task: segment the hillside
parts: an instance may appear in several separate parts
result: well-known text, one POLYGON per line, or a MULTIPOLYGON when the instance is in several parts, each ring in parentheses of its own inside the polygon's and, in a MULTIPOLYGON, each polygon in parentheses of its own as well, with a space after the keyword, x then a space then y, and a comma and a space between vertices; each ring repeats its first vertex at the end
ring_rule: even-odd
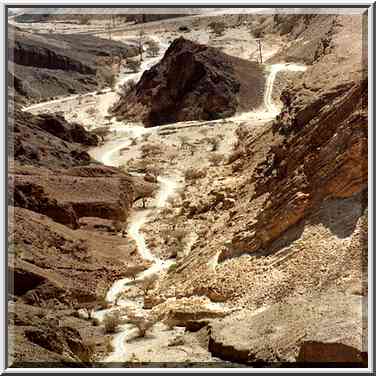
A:
POLYGON ((36 360, 45 365, 80 367, 98 365, 108 367, 306 368, 341 367, 364 368, 368 366, 368 111, 367 16, 353 10, 351 15, 325 8, 320 13, 301 9, 259 12, 204 10, 192 16, 125 24, 103 40, 91 34, 102 21, 80 25, 80 36, 69 31, 71 8, 57 24, 62 33, 40 34, 41 26, 51 27, 50 19, 29 28, 35 31, 22 34, 19 45, 14 45, 23 68, 32 74, 31 89, 54 82, 59 76, 77 86, 76 92, 89 89, 76 76, 94 78, 96 56, 134 52, 133 64, 125 65, 111 87, 82 96, 70 95, 64 85, 57 99, 23 107, 28 99, 17 89, 9 94, 10 103, 8 163, 9 316, 9 337, 13 341, 12 362, 22 367, 35 366, 36 360), (39 70, 54 72, 53 78, 37 84, 39 70), (143 52, 127 47, 142 40, 143 52))
POLYGON ((261 104, 264 80, 261 68, 256 64, 227 55, 216 49, 194 43, 181 37, 177 39, 170 45, 161 61, 149 70, 144 73, 139 82, 122 96, 112 109, 112 113, 119 120, 125 119, 140 120, 148 127, 182 121, 197 120, 211 120, 233 116, 238 111, 255 108, 261 104))
POLYGON ((83 93, 96 90, 98 85, 96 74, 98 57, 118 56, 122 58, 134 56, 137 54, 136 48, 118 42, 87 35, 36 34, 22 31, 12 26, 8 30, 8 36, 9 40, 8 49, 9 62, 8 69, 8 75, 9 85, 15 90, 14 95, 18 96, 19 101, 32 102, 47 100, 57 96, 83 93))

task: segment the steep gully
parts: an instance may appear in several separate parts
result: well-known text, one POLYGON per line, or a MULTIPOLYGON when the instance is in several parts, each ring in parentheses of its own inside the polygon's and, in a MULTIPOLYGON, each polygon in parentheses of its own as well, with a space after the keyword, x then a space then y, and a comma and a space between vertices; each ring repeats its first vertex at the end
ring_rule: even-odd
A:
MULTIPOLYGON (((143 301, 139 299, 131 299, 123 298, 125 292, 136 284, 141 283, 147 278, 156 277, 165 272, 174 261, 170 260, 164 261, 155 256, 148 247, 141 231, 142 227, 150 220, 157 215, 166 204, 168 200, 176 194, 178 188, 183 188, 184 180, 178 172, 175 176, 158 176, 160 187, 154 207, 148 209, 135 211, 129 220, 128 235, 135 241, 138 251, 142 258, 153 263, 151 267, 137 275, 135 279, 125 278, 115 282, 107 293, 106 299, 111 308, 93 312, 93 316, 101 322, 107 313, 129 307, 142 316, 147 313, 143 308, 143 301)), ((177 126, 173 124, 145 129, 134 124, 125 125, 113 121, 109 129, 124 133, 125 137, 115 142, 110 141, 99 147, 95 148, 91 151, 92 157, 107 165, 116 166, 120 165, 119 156, 120 150, 131 145, 131 139, 140 137, 146 133, 152 132, 157 134, 162 129, 166 129, 177 126)), ((246 120, 258 120, 263 123, 274 118, 279 113, 280 109, 277 104, 273 102, 272 97, 273 86, 278 72, 286 70, 297 72, 306 70, 305 66, 288 63, 274 64, 267 67, 269 72, 266 82, 264 97, 264 108, 256 111, 248 112, 237 115, 226 120, 236 123, 246 120)), ((127 323, 119 326, 118 332, 114 337, 112 342, 113 350, 103 361, 108 362, 119 362, 126 361, 131 351, 131 343, 126 342, 132 338, 137 337, 138 330, 134 325, 127 323)), ((128 80, 138 80, 144 71, 148 69, 162 57, 167 45, 161 45, 161 54, 155 58, 149 59, 143 62, 139 73, 126 75, 120 78, 118 85, 128 80)), ((24 111, 39 110, 54 104, 75 99, 78 95, 68 97, 32 105, 23 109, 24 111)), ((101 106, 106 109, 112 105, 112 101, 104 96, 101 106)), ((200 126, 201 121, 185 122, 185 128, 200 126)), ((207 308, 214 310, 224 310, 223 306, 210 303, 207 308)), ((210 268, 216 269, 218 254, 210 262, 210 268)), ((92 95, 96 93, 88 93, 84 96, 92 95)), ((104 91, 109 92, 110 88, 104 91)))

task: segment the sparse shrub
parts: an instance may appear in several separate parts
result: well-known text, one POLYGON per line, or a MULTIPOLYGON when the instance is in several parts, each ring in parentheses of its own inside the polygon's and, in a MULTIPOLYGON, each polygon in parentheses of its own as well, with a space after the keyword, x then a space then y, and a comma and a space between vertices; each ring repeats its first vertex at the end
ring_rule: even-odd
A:
POLYGON ((79 20, 79 24, 82 25, 86 25, 90 24, 90 16, 88 15, 82 15, 79 20))
POLYGON ((158 56, 159 52, 160 52, 160 48, 157 42, 156 42, 152 40, 148 42, 149 47, 148 51, 148 55, 152 57, 154 57, 158 56))
POLYGON ((224 158, 222 154, 218 153, 214 153, 216 154, 211 154, 208 158, 212 165, 217 166, 222 162, 224 158))
POLYGON ((149 143, 145 144, 144 144, 141 146, 142 158, 146 158, 154 156, 159 155, 163 152, 162 151, 161 145, 157 144, 149 143))
POLYGON ((161 173, 162 169, 156 166, 151 165, 147 167, 147 173, 155 177, 158 177, 161 173))
POLYGON ((118 94, 121 96, 127 96, 130 92, 136 85, 136 82, 133 80, 131 79, 124 82, 124 83, 119 86, 118 90, 118 94))
POLYGON ((104 323, 105 333, 115 333, 117 329, 117 328, 121 322, 120 316, 120 312, 119 311, 115 311, 105 315, 103 322, 104 323))
POLYGON ((230 164, 234 162, 240 158, 244 155, 244 150, 242 149, 238 149, 236 150, 235 150, 229 155, 228 160, 228 164, 230 164))
POLYGON ((129 160, 127 166, 129 170, 131 170, 136 171, 140 173, 146 173, 147 170, 149 166, 149 161, 148 161, 144 159, 137 159, 139 160, 131 159, 133 160, 129 160))
POLYGON ((128 307, 125 311, 127 317, 126 321, 134 325, 138 328, 140 337, 145 337, 147 333, 148 330, 154 325, 157 320, 156 319, 151 313, 147 314, 144 316, 139 315, 135 310, 130 307, 128 307))
POLYGON ((105 337, 105 347, 106 351, 108 354, 113 352, 114 350, 114 348, 112 344, 112 338, 110 337, 105 337))
POLYGON ((100 324, 100 322, 98 318, 93 318, 92 321, 92 325, 95 326, 99 326, 100 324))
POLYGON ((177 240, 179 242, 177 243, 182 243, 185 237, 187 236, 188 232, 187 230, 183 229, 173 229, 175 230, 171 231, 171 236, 177 240))
POLYGON ((177 335, 171 339, 170 340, 168 343, 168 346, 178 346, 183 345, 185 344, 185 340, 183 335, 179 334, 180 335, 177 335))
POLYGON ((189 168, 191 169, 186 170, 184 175, 186 180, 197 180, 205 177, 206 175, 206 171, 204 170, 197 169, 193 168, 189 168))
POLYGON ((136 73, 140 71, 141 65, 140 61, 136 60, 128 60, 126 64, 126 68, 127 68, 133 72, 134 73, 136 73))
POLYGON ((152 289, 155 285, 156 282, 158 278, 158 275, 156 274, 152 274, 149 276, 144 278, 140 287, 143 290, 144 294, 145 295, 146 295, 148 291, 152 289))
POLYGON ((101 309, 105 309, 109 308, 109 303, 106 299, 106 295, 107 289, 104 289, 105 284, 98 283, 97 286, 97 298, 96 303, 97 301, 97 307, 95 307, 101 309))
POLYGON ((224 22, 214 22, 216 21, 209 23, 209 27, 213 30, 211 31, 218 37, 223 35, 226 29, 226 26, 224 22))
POLYGON ((117 78, 117 75, 115 73, 111 73, 110 77, 109 78, 109 85, 112 90, 115 90, 117 78))
POLYGON ((172 263, 169 268, 167 272, 169 274, 175 272, 177 268, 177 264, 176 263, 172 263))
POLYGON ((200 133, 204 135, 205 136, 208 134, 209 130, 208 128, 204 128, 204 127, 200 129, 199 132, 200 133))
POLYGON ((86 112, 88 115, 93 116, 95 115, 97 111, 95 107, 89 107, 86 111, 86 112))
POLYGON ((90 132, 93 134, 101 138, 102 142, 105 141, 105 137, 111 134, 111 130, 109 128, 105 127, 97 127, 99 128, 95 128, 90 132))
POLYGON ((151 135, 151 133, 146 133, 142 135, 142 140, 143 142, 147 142, 151 135))
POLYGON ((211 145, 211 151, 217 151, 217 150, 219 146, 220 141, 219 137, 214 136, 212 137, 208 137, 203 140, 206 141, 211 145))
POLYGON ((125 226, 123 222, 118 220, 114 220, 112 223, 113 229, 114 227, 115 232, 121 232, 124 228, 125 226))

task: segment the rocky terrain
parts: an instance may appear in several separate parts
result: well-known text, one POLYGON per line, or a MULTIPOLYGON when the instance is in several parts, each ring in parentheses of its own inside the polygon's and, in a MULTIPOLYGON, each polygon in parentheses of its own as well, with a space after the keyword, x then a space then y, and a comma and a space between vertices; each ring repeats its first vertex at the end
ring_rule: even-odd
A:
POLYGON ((197 120, 211 120, 233 116, 238 111, 255 108, 261 103, 264 81, 262 70, 257 64, 226 55, 215 49, 194 43, 181 37, 173 42, 169 47, 162 60, 151 69, 145 72, 138 83, 112 107, 112 112, 119 120, 126 119, 136 121, 141 120, 147 127, 182 121, 197 120))
POLYGON ((118 42, 99 38, 91 35, 39 34, 23 31, 11 25, 8 30, 8 53, 9 59, 8 74, 9 86, 14 89, 14 96, 18 96, 18 103, 27 102, 37 102, 63 95, 93 91, 97 89, 97 80, 96 76, 97 66, 97 57, 116 56, 123 58, 137 55, 137 48, 118 42))
POLYGON ((104 337, 98 342, 99 328, 91 328, 86 320, 77 316, 77 309, 91 309, 106 306, 105 296, 107 288, 117 279, 126 275, 132 275, 146 268, 148 264, 134 252, 134 244, 116 236, 119 229, 113 226, 115 222, 126 221, 134 200, 143 196, 145 191, 154 190, 153 184, 130 176, 117 169, 106 167, 93 160, 86 151, 88 147, 98 145, 99 139, 85 130, 81 125, 67 122, 61 115, 43 115, 37 116, 21 111, 16 104, 10 123, 8 159, 9 163, 8 177, 9 181, 9 281, 13 330, 10 334, 15 350, 12 356, 15 364, 35 362, 87 362, 93 359, 94 354, 101 351, 107 352, 104 337))
MULTIPOLYGON (((172 41, 166 51, 162 50, 154 67, 146 64, 127 94, 121 91, 96 96, 96 106, 107 106, 113 116, 102 115, 95 121, 83 113, 84 127, 71 120, 72 107, 82 112, 93 103, 76 102, 76 98, 30 109, 35 113, 20 112, 17 97, 10 135, 15 148, 9 148, 9 268, 11 337, 14 341, 13 360, 19 364, 41 361, 80 366, 100 359, 106 366, 217 367, 366 367, 368 363, 367 277, 368 181, 368 75, 364 45, 365 18, 359 15, 309 14, 228 15, 220 14, 149 24, 148 30, 162 43, 172 41), (263 37, 264 64, 258 63, 254 37, 263 37), (86 130, 102 126, 106 120, 107 134, 100 140, 86 130), (225 23, 220 33, 213 31, 212 20, 225 23), (116 324, 113 330, 106 330, 110 315, 116 324), (136 202, 142 198, 144 209, 136 202)), ((117 33, 116 40, 136 37, 143 26, 134 25, 117 33)))
MULTIPOLYGON (((297 75, 281 92, 282 111, 276 119, 260 128, 244 120, 237 130, 238 141, 226 162, 208 168, 204 174, 199 174, 185 191, 181 202, 182 208, 169 214, 164 222, 167 227, 174 223, 187 234, 191 231, 198 234, 189 254, 178 259, 175 271, 166 276, 148 298, 148 306, 156 305, 170 297, 205 295, 215 302, 225 302, 252 310, 278 303, 283 305, 289 298, 317 294, 324 294, 328 291, 366 296, 367 177, 367 75, 362 53, 362 17, 330 17, 330 23, 334 28, 329 40, 325 29, 322 36, 329 47, 320 49, 311 64, 303 75, 297 75)), ((306 30, 298 53, 304 56, 304 43, 307 36, 322 28, 323 17, 312 17, 305 24, 306 30)), ((320 361, 320 345, 306 351, 304 346, 293 358, 320 361)), ((268 363, 278 360, 285 362, 290 353, 282 348, 279 355, 272 360, 264 353, 246 358, 268 363)), ((232 350, 223 345, 215 347, 215 355, 223 359, 239 361, 232 350)), ((366 352, 364 342, 358 341, 355 352, 349 348, 351 361, 358 362, 361 353, 366 352)), ((334 349, 327 354, 334 362, 340 361, 334 349)), ((346 346, 346 341, 328 340, 334 346, 346 346)), ((362 322, 359 312, 351 316, 362 322)), ((292 60, 289 51, 280 54, 292 60)), ((166 250, 165 257, 170 257, 168 247, 161 245, 166 250)), ((297 33, 294 27, 288 38, 297 33)), ((155 227, 154 238, 159 236, 155 227)), ((273 346, 274 337, 268 345, 273 346)))

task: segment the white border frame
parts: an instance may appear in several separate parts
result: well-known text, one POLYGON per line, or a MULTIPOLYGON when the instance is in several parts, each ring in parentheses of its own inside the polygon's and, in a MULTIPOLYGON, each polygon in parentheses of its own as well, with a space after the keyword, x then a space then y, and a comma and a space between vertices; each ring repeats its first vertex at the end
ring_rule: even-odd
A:
MULTIPOLYGON (((349 7, 353 5, 357 7, 362 6, 367 7, 368 21, 368 67, 369 71, 368 80, 369 87, 368 102, 368 135, 369 139, 368 158, 368 194, 369 199, 368 224, 373 227, 373 159, 374 155, 373 150, 374 133, 373 128, 373 63, 374 5, 372 1, 346 1, 332 0, 329 4, 325 1, 311 1, 303 5, 301 1, 291 0, 287 2, 279 0, 267 0, 255 3, 249 1, 239 0, 234 4, 222 0, 186 1, 182 4, 177 4, 177 1, 166 0, 162 2, 152 1, 137 1, 137 3, 130 1, 113 0, 107 4, 97 0, 90 1, 86 0, 77 1, 73 0, 67 0, 55 2, 48 0, 31 1, 27 0, 0 0, 1 8, 1 17, 4 27, 1 42, 4 57, 1 61, 1 85, 3 89, 1 93, 1 110, 4 115, 3 138, 3 156, 4 160, 1 166, 1 175, 3 179, 1 186, 2 204, 2 221, 1 234, 4 247, 1 259, 2 271, 7 271, 5 245, 7 234, 6 212, 7 208, 6 196, 7 172, 6 128, 7 120, 7 110, 6 63, 5 59, 7 46, 5 30, 7 23, 5 6, 20 7, 24 5, 31 6, 71 6, 94 7, 100 5, 111 7, 118 5, 125 6, 158 6, 162 8, 166 6, 207 8, 230 8, 238 6, 250 7, 277 6, 318 7, 322 6, 334 8, 349 7)), ((368 287, 371 292, 368 296, 368 368, 235 368, 6 368, 7 343, 5 334, 1 336, 0 370, 10 374, 17 373, 151 373, 234 373, 339 373, 373 373, 374 366, 373 349, 373 268, 374 263, 373 250, 373 231, 368 231, 368 287)), ((6 280, 8 273, 3 273, 3 282, 1 288, 1 297, 3 302, 7 302, 6 280)), ((0 315, 2 327, 7 331, 6 313, 7 305, 0 315)))

